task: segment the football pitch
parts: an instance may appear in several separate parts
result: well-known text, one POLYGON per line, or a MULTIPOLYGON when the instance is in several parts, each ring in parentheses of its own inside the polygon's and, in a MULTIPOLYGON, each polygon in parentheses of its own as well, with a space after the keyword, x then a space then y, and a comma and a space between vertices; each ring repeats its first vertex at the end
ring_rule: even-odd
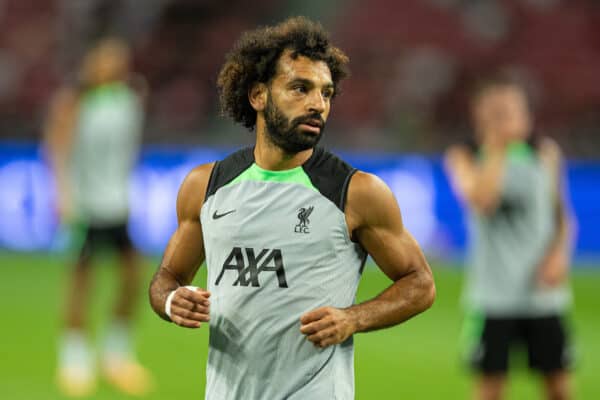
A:
MULTIPOLYGON (((460 352, 461 311, 459 300, 462 270, 438 263, 433 263, 438 296, 432 309, 405 324, 390 329, 355 335, 356 398, 361 400, 410 399, 470 399, 470 376, 461 363, 460 352)), ((42 254, 18 254, 0 252, 0 290, 3 306, 0 351, 0 398, 13 400, 62 399, 54 384, 56 349, 67 274, 64 257, 42 254)), ((146 287, 158 262, 154 259, 145 259, 145 275, 144 290, 139 299, 140 310, 136 333, 139 358, 154 374, 157 388, 147 399, 203 399, 208 336, 208 329, 187 330, 162 321, 152 313, 147 301, 146 287)), ((576 399, 600 399, 600 270, 576 269, 572 281, 576 305, 571 316, 578 358, 575 374, 576 399)), ((95 266, 96 275, 93 300, 91 304, 91 331, 96 339, 101 338, 102 328, 107 321, 117 277, 113 258, 108 257, 95 266)), ((507 399, 541 399, 536 377, 518 366, 511 375, 507 399)), ((372 297, 390 283, 375 267, 368 266, 363 276, 358 295, 358 301, 372 297)), ((91 399, 128 399, 100 380, 99 390, 91 399)), ((194 284, 205 287, 205 273, 203 267, 194 284)))

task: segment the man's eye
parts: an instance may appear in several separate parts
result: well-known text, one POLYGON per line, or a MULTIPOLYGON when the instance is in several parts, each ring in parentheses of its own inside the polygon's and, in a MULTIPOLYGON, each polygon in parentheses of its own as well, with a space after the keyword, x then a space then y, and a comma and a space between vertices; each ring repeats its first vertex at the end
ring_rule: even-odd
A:
POLYGON ((323 98, 327 99, 331 99, 333 96, 333 91, 331 90, 328 90, 324 91, 322 95, 323 97, 323 98))
POLYGON ((292 88, 294 89, 293 90, 298 93, 302 93, 303 94, 307 92, 306 87, 304 86, 296 86, 292 88))

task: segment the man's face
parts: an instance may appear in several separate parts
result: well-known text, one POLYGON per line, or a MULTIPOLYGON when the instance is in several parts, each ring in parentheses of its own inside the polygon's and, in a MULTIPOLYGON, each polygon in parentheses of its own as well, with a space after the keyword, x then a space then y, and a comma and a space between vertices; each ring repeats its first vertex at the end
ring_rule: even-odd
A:
POLYGON ((532 122, 526 96, 523 90, 516 86, 510 85, 498 86, 487 88, 477 100, 473 107, 473 112, 475 123, 479 132, 485 135, 495 135, 505 141, 523 140, 527 138, 531 131, 532 122))
POLYGON ((82 71, 84 80, 87 84, 94 85, 98 85, 115 80, 124 79, 129 68, 129 53, 127 48, 123 43, 113 40, 106 40, 97 47, 88 53, 84 60, 82 71))
POLYGON ((322 61, 315 61, 303 56, 299 56, 294 60, 290 55, 290 51, 285 51, 278 62, 277 71, 268 88, 266 105, 264 111, 265 124, 268 136, 274 144, 291 154, 315 147, 320 140, 330 109, 330 104, 334 89, 330 71, 326 63, 322 61))

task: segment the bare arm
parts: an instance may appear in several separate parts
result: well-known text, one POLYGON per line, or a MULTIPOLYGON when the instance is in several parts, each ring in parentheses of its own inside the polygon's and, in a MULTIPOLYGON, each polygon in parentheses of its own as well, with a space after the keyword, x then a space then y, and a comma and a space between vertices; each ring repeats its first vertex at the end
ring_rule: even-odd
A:
POLYGON ((77 95, 72 89, 62 89, 54 98, 51 103, 47 120, 44 129, 44 138, 51 168, 53 172, 57 188, 59 212, 62 218, 66 218, 70 217, 71 211, 71 188, 69 176, 70 170, 69 166, 74 134, 78 104, 77 95))
POLYGON ((504 171, 505 150, 498 146, 491 146, 487 148, 486 156, 481 162, 477 163, 474 158, 473 154, 465 146, 454 146, 448 150, 445 159, 445 163, 450 176, 451 183, 454 189, 460 197, 464 199, 471 208, 482 214, 491 214, 497 208, 501 194, 504 171))
POLYGON ((317 345, 323 347, 342 342, 354 333, 380 329, 398 324, 429 308, 433 303, 435 296, 435 288, 432 273, 422 252, 413 237, 404 227, 397 202, 389 188, 380 180, 372 175, 359 172, 353 178, 350 185, 346 213, 349 226, 355 237, 373 258, 379 267, 394 283, 373 299, 343 310, 327 307, 314 310, 302 316, 302 332, 317 345))
POLYGON ((178 228, 172 236, 167 246, 161 263, 151 282, 149 292, 151 306, 160 317, 168 321, 172 321, 182 326, 194 328, 200 326, 201 322, 207 322, 209 318, 209 292, 200 289, 194 292, 180 286, 189 285, 205 257, 204 247, 199 213, 204 200, 204 196, 213 164, 207 164, 196 168, 187 176, 181 186, 177 200, 177 208, 178 228), (177 290, 171 304, 171 319, 165 314, 165 304, 168 296, 173 290, 177 290))
POLYGON ((540 283, 549 286, 555 286, 561 283, 567 278, 572 248, 573 222, 572 218, 567 211, 563 192, 564 188, 563 175, 563 161, 560 149, 556 142, 547 138, 542 143, 540 149, 540 156, 542 161, 550 172, 553 182, 553 198, 555 214, 555 220, 556 226, 553 239, 543 260, 540 266, 538 278, 540 283))

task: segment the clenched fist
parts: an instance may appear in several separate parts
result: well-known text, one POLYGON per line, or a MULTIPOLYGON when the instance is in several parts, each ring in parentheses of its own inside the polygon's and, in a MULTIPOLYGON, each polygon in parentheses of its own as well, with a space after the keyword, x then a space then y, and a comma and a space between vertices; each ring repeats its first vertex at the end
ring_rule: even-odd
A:
POLYGON ((202 288, 198 288, 191 290, 187 287, 179 287, 175 292, 172 298, 170 306, 170 319, 176 324, 183 327, 194 328, 200 327, 202 322, 208 322, 210 318, 210 300, 209 302, 210 293, 202 288))
POLYGON ((356 331, 356 324, 352 315, 347 310, 331 307, 322 307, 306 313, 300 318, 301 326, 300 331, 308 337, 306 338, 317 346, 322 348, 344 342, 349 337, 356 331))

